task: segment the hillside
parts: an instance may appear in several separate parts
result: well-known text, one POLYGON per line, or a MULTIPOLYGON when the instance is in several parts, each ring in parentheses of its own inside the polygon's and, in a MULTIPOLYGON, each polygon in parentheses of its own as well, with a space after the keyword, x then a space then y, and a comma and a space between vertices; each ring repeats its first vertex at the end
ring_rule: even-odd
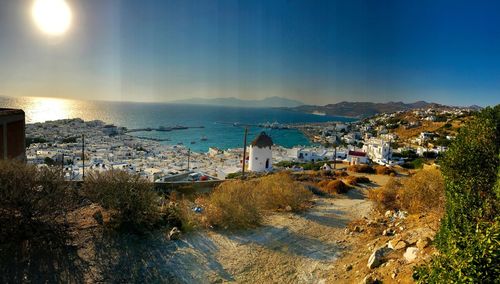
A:
POLYGON ((389 113, 411 109, 424 108, 446 108, 446 106, 435 103, 430 103, 423 101, 419 101, 407 104, 402 102, 375 103, 369 102, 342 102, 334 104, 330 104, 322 106, 305 105, 292 108, 290 110, 308 113, 324 113, 328 115, 363 118, 375 115, 379 113, 389 113))

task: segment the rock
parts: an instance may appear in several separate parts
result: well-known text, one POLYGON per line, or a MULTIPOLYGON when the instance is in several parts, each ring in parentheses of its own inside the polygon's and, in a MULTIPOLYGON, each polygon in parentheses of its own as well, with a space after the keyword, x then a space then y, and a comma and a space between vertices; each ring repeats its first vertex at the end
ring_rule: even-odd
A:
POLYGON ((394 273, 391 274, 391 278, 394 279, 397 277, 397 273, 392 272, 394 273))
POLYGON ((367 265, 370 270, 379 266, 385 261, 384 258, 384 257, 387 252, 388 251, 392 250, 384 246, 375 250, 369 258, 367 265))
POLYGON ((373 284, 378 283, 378 279, 371 274, 369 274, 362 280, 361 284, 373 284))
POLYGON ((353 230, 354 232, 358 232, 358 233, 363 231, 363 229, 359 226, 355 226, 353 230))
POLYGON ((412 262, 417 258, 419 250, 417 247, 410 247, 408 248, 407 248, 405 253, 403 255, 407 262, 412 262))
POLYGON ((345 266, 344 268, 346 272, 352 270, 353 266, 350 264, 346 265, 345 266))
POLYGON ((292 211, 292 207, 289 205, 288 204, 285 208, 285 211, 290 212, 292 211))
POLYGON ((390 210, 386 211, 384 215, 386 218, 390 218, 393 214, 394 213, 390 210))
POLYGON ((398 250, 406 248, 407 244, 399 238, 397 238, 388 242, 387 247, 394 250, 398 250))
POLYGON ((168 239, 171 240, 178 240, 180 238, 181 232, 177 227, 173 227, 171 231, 168 234, 168 239))
POLYGON ((416 247, 420 249, 424 249, 425 248, 429 245, 430 241, 431 240, 427 237, 423 237, 425 238, 419 239, 416 243, 416 247))
POLYGON ((344 234, 349 234, 350 232, 348 228, 346 228, 344 232, 346 233, 344 234))
POLYGON ((391 236, 395 234, 393 233, 395 233, 393 229, 387 228, 389 229, 384 230, 382 234, 384 236, 391 236))

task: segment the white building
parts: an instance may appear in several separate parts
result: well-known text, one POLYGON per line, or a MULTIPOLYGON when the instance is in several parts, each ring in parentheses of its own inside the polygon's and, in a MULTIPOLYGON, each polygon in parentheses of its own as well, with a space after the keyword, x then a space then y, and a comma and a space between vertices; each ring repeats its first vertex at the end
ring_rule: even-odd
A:
POLYGON ((303 162, 313 162, 323 160, 328 157, 327 156, 328 151, 324 149, 319 149, 305 148, 301 148, 297 147, 289 150, 289 155, 293 160, 297 160, 303 162))
POLYGON ((249 171, 258 172, 268 171, 272 170, 272 149, 273 142, 271 138, 265 132, 261 132, 255 139, 251 144, 249 148, 249 156, 248 169, 249 171))
POLYGON ((368 157, 373 161, 377 163, 382 164, 388 163, 392 156, 392 153, 390 143, 381 139, 372 138, 365 142, 363 147, 363 151, 366 152, 368 157))
POLYGON ((368 162, 368 158, 365 152, 353 151, 349 151, 347 155, 346 161, 351 165, 363 164, 367 164, 368 162))

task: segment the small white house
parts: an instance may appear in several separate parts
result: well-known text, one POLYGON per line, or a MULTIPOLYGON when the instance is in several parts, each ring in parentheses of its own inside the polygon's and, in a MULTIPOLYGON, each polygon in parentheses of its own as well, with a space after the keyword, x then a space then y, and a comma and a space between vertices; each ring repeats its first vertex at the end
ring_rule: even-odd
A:
POLYGON ((252 142, 249 148, 249 155, 248 170, 255 172, 261 172, 268 171, 272 170, 272 149, 273 142, 271 138, 265 132, 261 132, 252 142))
POLYGON ((363 164, 367 164, 368 162, 368 158, 366 153, 365 152, 355 151, 349 151, 346 159, 349 164, 352 165, 363 164))

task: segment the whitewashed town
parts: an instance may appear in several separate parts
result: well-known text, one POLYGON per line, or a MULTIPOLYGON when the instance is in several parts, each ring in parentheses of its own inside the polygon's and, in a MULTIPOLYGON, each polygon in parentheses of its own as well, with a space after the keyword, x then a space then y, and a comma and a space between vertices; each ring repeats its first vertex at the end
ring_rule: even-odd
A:
MULTIPOLYGON (((228 175, 242 171, 243 161, 243 147, 235 149, 219 149, 211 146, 206 153, 192 152, 184 145, 163 145, 158 141, 149 140, 126 134, 124 128, 99 121, 86 121, 77 118, 26 125, 26 134, 29 146, 26 153, 28 162, 41 166, 49 164, 62 166, 67 180, 81 180, 86 171, 106 171, 112 169, 118 169, 136 173, 154 182, 225 179, 228 175)), ((273 144, 272 139, 263 133, 256 137, 248 137, 247 159, 246 171, 263 172, 279 169, 281 164, 298 171, 302 169, 301 163, 320 163, 326 168, 331 168, 332 162, 350 164, 364 164, 373 163, 390 166, 408 164, 408 156, 437 158, 454 137, 453 129, 468 118, 471 110, 462 108, 451 108, 447 107, 412 110, 381 114, 352 123, 314 123, 289 126, 301 130, 314 144, 307 147, 296 147, 289 149, 273 144)))

